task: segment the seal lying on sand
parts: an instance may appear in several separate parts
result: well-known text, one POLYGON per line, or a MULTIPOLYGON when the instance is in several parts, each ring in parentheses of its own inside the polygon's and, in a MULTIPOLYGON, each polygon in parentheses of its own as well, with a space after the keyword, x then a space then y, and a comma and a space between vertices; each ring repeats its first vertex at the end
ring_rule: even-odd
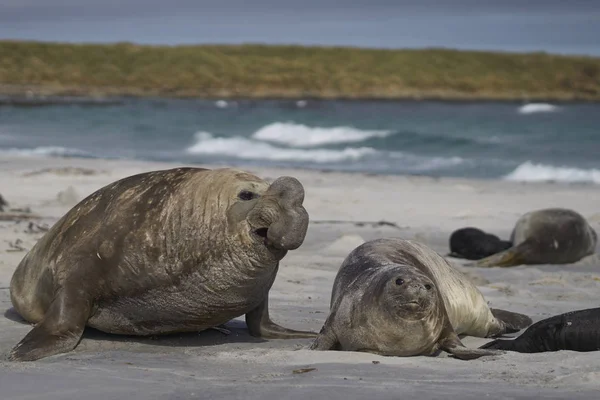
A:
POLYGON ((452 233, 449 240, 450 253, 447 255, 457 258, 462 258, 472 260, 478 260, 492 255, 498 253, 511 247, 513 243, 499 239, 496 235, 486 233, 479 229, 472 227, 467 227, 456 230, 452 233))
POLYGON ((281 177, 270 184, 246 172, 230 169, 177 168, 139 174, 122 179, 100 189, 83 200, 58 221, 36 244, 17 267, 10 285, 11 300, 16 310, 27 320, 37 324, 10 353, 11 360, 33 360, 72 350, 77 346, 86 325, 108 333, 135 335, 151 335, 210 329, 245 313, 250 334, 267 338, 315 337, 316 333, 286 329, 271 322, 268 311, 268 293, 275 279, 279 262, 289 250, 297 249, 305 238, 309 217, 303 206, 304 190, 299 181, 291 177, 281 177))
POLYGON ((330 314, 310 349, 359 351, 398 356, 431 355, 440 349, 448 352, 461 359, 472 359, 487 355, 498 354, 483 350, 466 348, 457 336, 461 334, 485 337, 518 331, 532 323, 529 317, 507 311, 490 309, 480 291, 459 271, 451 267, 447 261, 425 245, 413 241, 394 238, 387 238, 366 242, 352 251, 344 261, 335 279, 330 306, 330 314))
POLYGON ((506 267, 528 264, 565 264, 577 262, 584 257, 594 253, 597 243, 597 234, 582 215, 572 210, 559 208, 550 208, 530 212, 523 215, 517 222, 511 236, 512 247, 506 250, 471 264, 476 267, 491 267, 495 266, 506 267))
POLYGON ((600 308, 593 308, 584 310, 573 311, 542 320, 534 324, 514 340, 503 340, 499 339, 486 344, 479 348, 486 349, 499 349, 524 353, 549 352, 563 350, 569 350, 581 352, 600 351, 600 308))

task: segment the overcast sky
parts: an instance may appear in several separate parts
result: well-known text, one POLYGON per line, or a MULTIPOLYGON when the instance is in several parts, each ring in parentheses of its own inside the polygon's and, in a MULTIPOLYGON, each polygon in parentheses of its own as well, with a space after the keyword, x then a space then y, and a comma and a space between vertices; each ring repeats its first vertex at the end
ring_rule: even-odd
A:
POLYGON ((373 47, 441 47, 521 51, 543 51, 600 55, 600 0, 369 0, 297 0, 213 0, 0 0, 0 38, 82 42, 106 42, 125 41, 160 44, 199 43, 273 43, 364 46, 373 47))

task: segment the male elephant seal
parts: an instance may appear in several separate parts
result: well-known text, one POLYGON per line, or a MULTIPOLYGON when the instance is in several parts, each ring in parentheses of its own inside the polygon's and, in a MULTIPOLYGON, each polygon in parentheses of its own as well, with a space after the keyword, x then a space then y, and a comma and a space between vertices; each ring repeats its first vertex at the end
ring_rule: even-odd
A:
POLYGON ((539 321, 531 326, 517 338, 513 340, 495 340, 480 347, 487 349, 499 349, 524 353, 553 352, 551 351, 568 350, 581 352, 600 351, 600 308, 587 309, 569 312, 539 321))
POLYGON ((16 310, 27 320, 37 325, 14 347, 9 357, 13 360, 33 360, 72 350, 77 346, 86 325, 108 333, 135 335, 152 335, 209 329, 244 314, 250 334, 267 338, 315 337, 316 333, 286 329, 272 322, 268 312, 268 293, 275 279, 279 262, 289 250, 297 249, 305 238, 309 217, 303 206, 304 190, 300 182, 291 177, 280 177, 270 184, 244 171, 225 169, 177 168, 139 174, 116 181, 88 196, 61 218, 35 245, 17 267, 10 284, 11 300, 16 310))
POLYGON ((560 208, 547 208, 526 213, 518 220, 512 232, 510 241, 514 244, 511 248, 473 263, 472 266, 479 267, 508 267, 529 264, 565 264, 577 262, 584 257, 594 253, 597 243, 597 235, 595 231, 588 223, 584 217, 572 210, 560 208))
POLYGON ((449 240, 450 253, 447 255, 457 258, 462 258, 470 260, 478 260, 492 255, 498 253, 511 247, 513 243, 502 240, 493 234, 489 234, 477 228, 471 227, 467 227, 456 230, 452 233, 449 240))
POLYGON ((446 260, 425 245, 413 241, 394 238, 385 238, 364 243, 352 251, 343 262, 335 279, 330 306, 330 314, 310 349, 330 350, 362 351, 397 356, 431 355, 442 349, 461 359, 471 359, 498 353, 466 348, 457 336, 462 334, 486 337, 519 330, 531 323, 530 317, 506 311, 490 309, 479 290, 459 271, 451 267, 446 260))

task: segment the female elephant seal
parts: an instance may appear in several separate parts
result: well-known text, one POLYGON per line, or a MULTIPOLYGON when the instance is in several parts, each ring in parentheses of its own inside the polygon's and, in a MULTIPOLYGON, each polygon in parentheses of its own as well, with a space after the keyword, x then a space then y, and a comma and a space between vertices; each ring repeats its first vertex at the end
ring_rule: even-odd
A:
POLYGON ((426 246, 417 242, 394 238, 385 238, 364 243, 352 251, 344 261, 335 279, 330 306, 330 314, 310 349, 329 350, 362 351, 395 356, 431 355, 442 349, 461 359, 472 359, 497 353, 492 351, 466 348, 457 336, 463 334, 484 337, 520 330, 531 323, 530 317, 506 311, 490 309, 479 290, 459 271, 452 268, 445 259, 426 246))
POLYGON ((108 333, 135 335, 151 335, 210 329, 245 313, 250 334, 267 338, 315 337, 316 333, 286 329, 271 322, 268 311, 268 293, 275 279, 279 262, 289 250, 297 249, 304 241, 309 217, 303 206, 304 190, 300 182, 291 177, 280 177, 271 184, 246 172, 230 169, 177 168, 139 174, 116 181, 88 196, 61 218, 35 245, 17 267, 10 284, 11 300, 16 310, 27 320, 37 324, 14 348, 9 357, 13 360, 33 360, 72 350, 77 346, 86 325, 108 333))
POLYGON ((589 255, 594 254, 597 243, 597 235, 595 231, 588 223, 585 218, 573 210, 560 208, 547 208, 526 213, 518 220, 512 232, 510 240, 513 244, 511 248, 483 259, 470 265, 477 267, 507 267, 530 264, 567 264, 576 262, 589 255))
POLYGON ((517 338, 513 340, 503 340, 499 339, 486 344, 480 348, 493 349, 499 349, 524 353, 552 352, 562 350, 568 350, 582 352, 600 351, 600 307, 591 309, 579 310, 558 315, 539 321, 531 326, 517 338))

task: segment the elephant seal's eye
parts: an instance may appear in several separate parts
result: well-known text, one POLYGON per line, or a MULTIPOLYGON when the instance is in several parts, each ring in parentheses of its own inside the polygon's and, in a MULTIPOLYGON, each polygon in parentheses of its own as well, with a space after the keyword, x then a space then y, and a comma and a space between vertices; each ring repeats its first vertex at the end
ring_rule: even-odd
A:
POLYGON ((238 198, 245 201, 254 199, 256 196, 256 194, 246 190, 243 190, 238 194, 238 198))

